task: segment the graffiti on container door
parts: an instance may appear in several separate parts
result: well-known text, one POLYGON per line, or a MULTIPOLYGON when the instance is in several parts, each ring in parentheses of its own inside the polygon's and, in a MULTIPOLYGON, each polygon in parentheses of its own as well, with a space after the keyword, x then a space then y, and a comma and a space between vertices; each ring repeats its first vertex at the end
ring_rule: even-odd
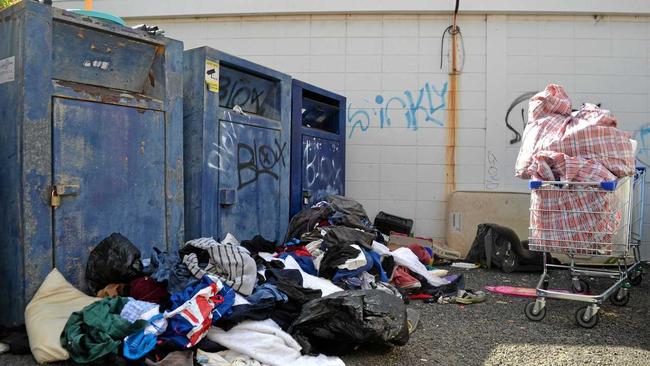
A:
POLYGON ((239 184, 237 189, 241 189, 257 181, 261 175, 265 174, 276 180, 280 179, 278 174, 274 172, 274 168, 281 163, 283 167, 286 166, 284 158, 284 152, 288 143, 280 144, 275 138, 273 146, 262 144, 258 145, 256 140, 253 138, 253 146, 241 142, 237 144, 237 167, 239 184))
POLYGON ((342 174, 343 167, 339 165, 340 160, 331 158, 338 153, 339 147, 337 143, 319 141, 318 139, 307 139, 304 144, 304 151, 303 156, 306 163, 305 167, 306 181, 307 188, 315 187, 329 187, 339 182, 342 174), (325 144, 331 144, 329 147, 323 146, 325 144), (332 156, 327 156, 326 153, 330 153, 332 156))
POLYGON ((229 108, 233 108, 238 105, 247 112, 265 116, 271 118, 277 118, 278 111, 274 107, 277 89, 273 82, 235 71, 222 72, 220 79, 220 105, 229 108))
POLYGON ((447 81, 438 89, 431 83, 427 82, 415 93, 409 90, 404 90, 403 95, 391 96, 376 95, 374 99, 376 107, 355 109, 351 102, 347 107, 348 122, 350 126, 348 138, 352 137, 356 131, 365 132, 372 125, 376 125, 380 128, 388 127, 397 122, 404 123, 407 128, 417 130, 421 123, 431 123, 438 126, 443 126, 442 117, 437 112, 446 106, 446 97, 448 86, 447 81))
POLYGON ((212 142, 212 148, 208 155, 207 164, 209 168, 222 172, 226 170, 227 163, 234 160, 235 156, 235 145, 238 140, 236 132, 233 124, 225 124, 224 131, 223 129, 220 143, 212 142))

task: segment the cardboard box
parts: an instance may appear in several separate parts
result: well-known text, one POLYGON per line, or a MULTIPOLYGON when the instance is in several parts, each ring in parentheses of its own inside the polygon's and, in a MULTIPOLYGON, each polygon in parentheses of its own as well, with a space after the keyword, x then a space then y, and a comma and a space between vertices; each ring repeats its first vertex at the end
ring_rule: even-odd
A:
POLYGON ((416 244, 425 247, 431 248, 435 255, 442 258, 456 260, 461 258, 459 252, 450 249, 442 242, 431 238, 415 237, 410 237, 406 235, 397 233, 391 233, 389 240, 389 248, 392 250, 402 247, 407 247, 412 244, 416 244))

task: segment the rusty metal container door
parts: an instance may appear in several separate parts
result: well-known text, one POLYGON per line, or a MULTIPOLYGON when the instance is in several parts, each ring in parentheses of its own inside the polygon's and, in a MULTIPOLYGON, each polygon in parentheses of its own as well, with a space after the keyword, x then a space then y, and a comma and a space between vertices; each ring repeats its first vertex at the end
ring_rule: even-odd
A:
POLYGON ((141 248, 143 258, 149 257, 152 245, 167 251, 176 250, 184 240, 183 189, 182 42, 115 24, 111 24, 32 1, 23 1, 0 11, 0 209, 0 294, 0 325, 22 324, 25 307, 53 268, 58 268, 69 281, 82 290, 87 288, 84 279, 89 250, 112 232, 120 232, 141 248))
POLYGON ((54 266, 71 282, 82 289, 84 284, 85 260, 94 246, 114 231, 119 231, 137 245, 145 256, 151 253, 153 245, 164 249, 165 237, 165 205, 164 112, 68 99, 54 98, 53 109, 53 171, 54 185, 61 192, 52 192, 60 197, 60 205, 54 209, 54 266))

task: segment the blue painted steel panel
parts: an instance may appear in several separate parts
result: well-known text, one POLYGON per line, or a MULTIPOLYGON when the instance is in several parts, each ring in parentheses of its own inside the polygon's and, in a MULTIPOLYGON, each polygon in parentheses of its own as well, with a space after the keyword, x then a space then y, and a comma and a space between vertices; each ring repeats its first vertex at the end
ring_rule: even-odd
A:
POLYGON ((14 59, 14 80, 8 80, 5 74, 0 79, 0 188, 0 243, 0 290, 5 296, 0 297, 0 325, 22 323, 25 306, 55 264, 74 282, 79 284, 89 247, 104 235, 114 231, 123 232, 144 248, 154 244, 169 249, 177 248, 183 239, 182 93, 181 87, 182 43, 120 26, 107 24, 31 1, 24 1, 0 12, 0 60, 14 59), (61 205, 56 211, 50 205, 51 192, 56 186, 63 195, 61 205), (99 57, 109 64, 104 68, 102 63, 85 63, 99 57), (136 230, 138 222, 144 226, 136 230))
POLYGON ((231 55, 206 47, 186 51, 184 58, 184 134, 186 235, 188 239, 203 236, 213 236, 220 239, 230 232, 241 240, 250 239, 255 235, 259 234, 270 240, 280 240, 284 237, 288 223, 289 192, 290 82, 289 76, 231 55), (206 75, 219 81, 218 89, 210 90, 206 82, 206 75), (206 66, 206 61, 218 63, 218 67, 206 66))
POLYGON ((294 215, 302 209, 309 206, 331 194, 345 195, 345 114, 346 98, 342 96, 298 80, 292 80, 292 135, 290 215, 294 215))
POLYGON ((344 176, 345 168, 344 164, 345 158, 341 142, 337 140, 326 139, 303 134, 302 146, 302 165, 300 170, 302 182, 301 191, 304 195, 308 191, 308 200, 305 201, 303 196, 303 207, 319 201, 332 194, 344 194, 344 176))
POLYGON ((164 187, 165 161, 164 116, 163 112, 66 99, 55 98, 53 106, 53 140, 54 180, 57 185, 74 187, 69 195, 61 195, 61 206, 54 211, 55 245, 54 264, 69 281, 81 288, 84 284, 85 259, 97 243, 118 229, 146 254, 151 253, 152 247, 165 243, 165 194, 164 187))
POLYGON ((157 46, 147 42, 125 38, 119 35, 107 33, 96 30, 80 27, 78 25, 60 22, 54 22, 52 27, 53 35, 53 46, 52 61, 56 66, 53 70, 53 75, 55 79, 72 81, 80 83, 130 91, 141 93, 149 77, 149 71, 153 62, 157 46), (112 70, 120 70, 119 73, 106 72, 112 70), (68 47, 74 43, 77 47, 68 47))
MULTIPOLYGON (((21 179, 22 171, 19 162, 22 158, 20 144, 18 138, 21 133, 21 125, 11 122, 21 118, 24 114, 20 91, 23 89, 24 81, 22 77, 18 77, 13 81, 7 81, 0 83, 0 203, 1 210, 0 217, 0 282, 0 291, 4 294, 0 298, 0 308, 4 309, 1 313, 24 307, 23 256, 23 248, 21 240, 23 236, 22 226, 15 224, 22 220, 22 189, 20 185, 12 183, 21 179)), ((23 52, 23 42, 25 31, 23 26, 25 10, 20 3, 1 13, 0 22, 0 34, 2 38, 0 42, 0 60, 7 62, 13 56, 15 73, 19 75, 24 68, 23 58, 17 56, 23 52)))

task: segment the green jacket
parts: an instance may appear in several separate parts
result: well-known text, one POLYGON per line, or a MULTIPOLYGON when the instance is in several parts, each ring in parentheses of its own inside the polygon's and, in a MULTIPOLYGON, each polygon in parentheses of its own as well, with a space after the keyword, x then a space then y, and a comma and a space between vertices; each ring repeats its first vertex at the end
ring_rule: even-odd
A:
POLYGON ((147 326, 147 322, 142 320, 131 323, 120 316, 121 311, 129 299, 124 297, 115 297, 104 299, 87 306, 80 311, 72 314, 66 324, 60 338, 62 346, 69 351, 71 358, 78 363, 88 363, 101 358, 111 353, 117 354, 121 343, 125 337, 147 326))

